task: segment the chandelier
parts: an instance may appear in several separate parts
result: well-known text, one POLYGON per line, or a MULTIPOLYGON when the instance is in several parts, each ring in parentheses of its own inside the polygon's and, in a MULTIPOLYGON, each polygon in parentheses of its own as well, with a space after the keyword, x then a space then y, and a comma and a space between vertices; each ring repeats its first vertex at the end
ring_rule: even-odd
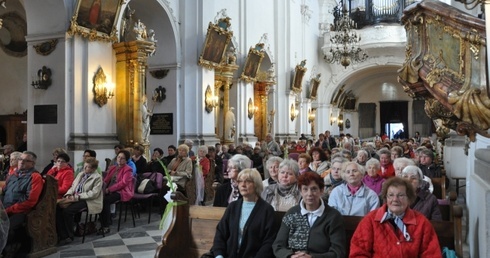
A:
POLYGON ((324 57, 325 61, 329 63, 336 63, 340 64, 346 68, 352 63, 364 62, 369 56, 360 48, 359 43, 361 41, 361 37, 353 30, 357 28, 357 25, 349 16, 346 6, 343 5, 343 1, 341 1, 342 13, 338 7, 335 7, 334 12, 335 19, 334 23, 331 27, 331 38, 330 36, 331 47, 329 53, 326 53, 324 57))

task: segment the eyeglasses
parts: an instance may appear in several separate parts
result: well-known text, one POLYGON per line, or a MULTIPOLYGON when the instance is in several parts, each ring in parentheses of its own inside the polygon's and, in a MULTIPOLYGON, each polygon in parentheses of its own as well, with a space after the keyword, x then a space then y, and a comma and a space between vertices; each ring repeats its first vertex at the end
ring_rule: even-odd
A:
POLYGON ((18 161, 25 162, 35 162, 33 160, 23 159, 19 158, 18 161))
POLYGON ((392 200, 396 198, 401 200, 406 198, 408 196, 405 194, 388 194, 387 196, 387 200, 388 199, 392 200))

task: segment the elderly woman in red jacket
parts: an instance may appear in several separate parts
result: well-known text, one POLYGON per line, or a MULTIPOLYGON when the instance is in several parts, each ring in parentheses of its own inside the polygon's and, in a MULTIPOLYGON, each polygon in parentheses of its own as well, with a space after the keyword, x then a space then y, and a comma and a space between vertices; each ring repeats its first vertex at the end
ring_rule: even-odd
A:
POLYGON ((351 240, 350 251, 350 257, 378 257, 382 258, 387 257, 417 257, 422 258, 426 257, 435 258, 442 257, 441 250, 436 233, 428 219, 422 214, 411 209, 410 205, 416 198, 415 192, 410 182, 402 178, 394 177, 389 179, 384 183, 382 193, 385 204, 381 207, 367 214, 359 224, 351 240))
POLYGON ((57 157, 53 166, 47 173, 47 175, 51 175, 57 180, 58 184, 58 199, 62 199, 63 197, 70 188, 74 180, 74 171, 72 167, 68 162, 70 161, 70 157, 65 153, 60 153, 57 157))
POLYGON ((133 197, 134 193, 133 170, 126 162, 131 158, 129 151, 125 150, 120 150, 116 158, 118 160, 116 165, 110 167, 107 174, 104 178, 104 184, 106 185, 105 194, 103 200, 103 208, 101 214, 101 227, 98 232, 98 234, 108 234, 110 231, 109 226, 111 222, 110 205, 119 200, 123 202, 129 201, 133 197))

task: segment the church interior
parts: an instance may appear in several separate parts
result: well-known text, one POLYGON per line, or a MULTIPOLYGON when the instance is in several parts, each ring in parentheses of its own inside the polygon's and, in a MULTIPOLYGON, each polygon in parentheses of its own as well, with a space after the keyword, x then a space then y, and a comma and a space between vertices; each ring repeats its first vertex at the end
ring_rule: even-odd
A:
POLYGON ((96 149, 99 160, 114 158, 114 145, 144 145, 147 159, 154 148, 166 150, 169 145, 177 146, 189 138, 193 143, 195 153, 201 145, 256 143, 264 140, 269 133, 279 142, 298 140, 303 135, 314 140, 323 132, 330 131, 332 135, 349 134, 362 141, 373 141, 376 135, 386 134, 390 137, 411 138, 418 132, 436 143, 452 190, 463 184, 458 200, 464 202, 466 219, 463 240, 468 249, 465 257, 490 257, 490 161, 490 108, 486 43, 487 22, 482 14, 490 5, 484 1, 388 0, 261 0, 234 1, 124 0, 104 0, 97 11, 92 7, 97 0, 62 1, 0 0, 0 74, 2 78, 0 100, 0 145, 10 144, 18 147, 27 141, 27 149, 36 153, 40 165, 49 163, 53 149, 60 147, 67 150, 74 165, 81 161, 85 149, 96 149), (345 41, 345 29, 351 38, 345 41))

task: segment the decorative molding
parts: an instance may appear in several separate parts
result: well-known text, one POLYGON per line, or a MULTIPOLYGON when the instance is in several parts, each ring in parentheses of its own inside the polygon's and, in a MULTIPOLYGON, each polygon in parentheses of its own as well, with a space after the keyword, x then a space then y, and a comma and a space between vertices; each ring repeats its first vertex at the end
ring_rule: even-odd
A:
POLYGON ((33 47, 36 51, 36 53, 43 56, 47 56, 48 55, 54 51, 58 42, 58 39, 52 39, 52 40, 41 43, 42 44, 33 45, 33 47))

